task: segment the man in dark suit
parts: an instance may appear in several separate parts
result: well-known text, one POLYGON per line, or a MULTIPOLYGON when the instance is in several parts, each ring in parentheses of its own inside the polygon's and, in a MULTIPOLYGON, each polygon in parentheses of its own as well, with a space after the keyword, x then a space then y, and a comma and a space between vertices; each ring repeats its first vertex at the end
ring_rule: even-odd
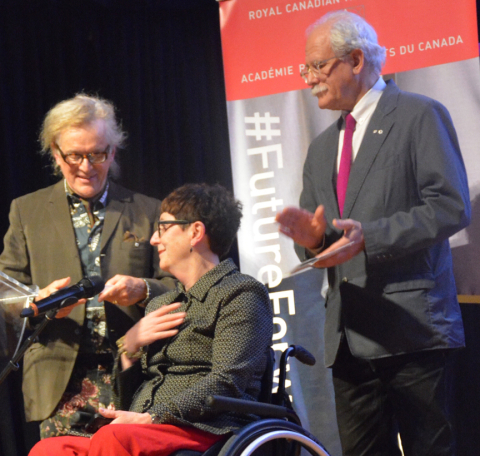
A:
POLYGON ((379 46, 374 29, 357 15, 344 11, 327 14, 308 30, 305 68, 302 73, 321 109, 342 110, 342 116, 311 143, 305 163, 300 208, 287 208, 276 216, 281 231, 294 239, 300 259, 324 255, 314 266, 328 268, 328 290, 326 295, 325 350, 326 365, 332 368, 338 424, 344 455, 399 455, 395 437, 398 428, 405 455, 450 455, 454 453, 451 425, 449 418, 449 354, 464 345, 463 326, 454 283, 448 237, 468 225, 470 218, 469 194, 465 170, 453 124, 445 107, 431 99, 399 90, 392 80, 386 84, 379 75, 385 59, 385 48, 379 46))
POLYGON ((159 269, 158 251, 148 244, 159 216, 160 201, 128 190, 114 183, 109 177, 116 169, 115 155, 126 137, 116 122, 113 106, 105 100, 80 94, 53 107, 46 116, 41 135, 43 151, 50 156, 55 170, 63 179, 55 185, 16 199, 11 204, 9 229, 4 239, 4 250, 0 257, 0 270, 24 284, 35 284, 41 288, 39 297, 43 297, 60 288, 77 282, 86 276, 100 275, 106 282, 106 288, 99 296, 73 309, 67 318, 53 320, 25 354, 23 374, 23 389, 26 421, 41 421, 41 436, 62 435, 71 431, 73 413, 77 410, 95 412, 98 408, 111 406, 110 374, 113 365, 112 344, 141 317, 147 300, 170 289, 174 282, 159 269))

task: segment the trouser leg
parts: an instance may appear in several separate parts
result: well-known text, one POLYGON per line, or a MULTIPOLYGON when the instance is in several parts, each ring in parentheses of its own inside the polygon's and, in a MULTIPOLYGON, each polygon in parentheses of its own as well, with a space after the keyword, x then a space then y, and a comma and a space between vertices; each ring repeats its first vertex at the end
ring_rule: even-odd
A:
POLYGON ((223 437, 211 434, 194 428, 160 424, 146 425, 124 424, 111 424, 103 427, 92 437, 88 456, 166 456, 180 449, 185 449, 203 452, 223 437))
POLYGON ((451 456, 455 454, 454 443, 450 412, 451 384, 450 357, 448 352, 435 350, 406 355, 398 368, 394 368, 389 380, 391 387, 391 395, 397 415, 404 452, 406 456, 451 456))
POLYGON ((345 342, 341 348, 332 372, 338 428, 344 456, 395 456, 401 454, 397 442, 397 435, 392 406, 387 393, 387 389, 370 363, 352 356, 345 342))
POLYGON ((455 455, 453 433, 450 418, 451 376, 448 351, 436 350, 389 357, 368 361, 357 359, 352 356, 347 347, 343 346, 340 355, 332 370, 336 402, 337 418, 342 446, 345 455, 366 456, 389 456, 398 454, 395 444, 396 431, 399 430, 405 456, 451 456, 455 455))
POLYGON ((111 424, 101 428, 91 439, 71 436, 47 438, 38 443, 30 452, 29 456, 167 456, 178 450, 183 449, 203 452, 219 440, 225 437, 212 434, 193 428, 168 425, 159 425, 111 424))
POLYGON ((90 439, 83 437, 66 436, 62 437, 52 437, 39 441, 32 449, 29 454, 29 456, 87 456, 90 444, 90 439))

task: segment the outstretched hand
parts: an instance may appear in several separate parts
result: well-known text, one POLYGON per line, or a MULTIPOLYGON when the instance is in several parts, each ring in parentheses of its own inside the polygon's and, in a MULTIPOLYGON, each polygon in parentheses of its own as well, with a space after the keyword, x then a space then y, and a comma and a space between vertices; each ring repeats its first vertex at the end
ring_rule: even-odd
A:
MULTIPOLYGON (((56 280, 51 283, 46 287, 40 290, 35 300, 38 301, 47 297, 63 288, 67 287, 71 281, 70 277, 60 279, 56 280)), ((55 318, 59 319, 68 316, 74 307, 81 305, 86 303, 86 299, 80 299, 74 304, 67 307, 61 309, 56 313, 55 318)))
POLYGON ((293 239, 297 244, 310 249, 315 249, 321 246, 327 225, 324 213, 324 205, 319 205, 314 214, 304 209, 293 207, 288 207, 276 215, 276 221, 280 224, 279 231, 293 239))
POLYGON ((99 294, 98 299, 99 302, 106 301, 122 306, 130 306, 145 299, 147 294, 147 288, 144 280, 140 278, 117 274, 106 282, 104 290, 99 294))
POLYGON ((365 245, 362 227, 360 222, 350 219, 341 220, 337 219, 333 219, 333 224, 337 229, 345 231, 343 235, 338 241, 334 243, 327 249, 321 252, 318 256, 327 254, 351 243, 351 245, 324 260, 319 260, 313 267, 324 268, 335 266, 347 262, 364 250, 365 245))

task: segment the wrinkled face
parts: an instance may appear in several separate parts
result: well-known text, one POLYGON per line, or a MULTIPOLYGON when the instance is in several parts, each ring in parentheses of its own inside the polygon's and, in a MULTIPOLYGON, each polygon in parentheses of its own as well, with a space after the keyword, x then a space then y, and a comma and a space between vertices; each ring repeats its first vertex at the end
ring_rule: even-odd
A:
MULTIPOLYGON (((102 192, 106 184, 109 169, 114 160, 115 150, 112 149, 105 162, 92 165, 85 156, 84 160, 79 164, 69 164, 65 162, 54 143, 51 146, 55 154, 54 157, 60 169, 70 188, 81 197, 87 199, 94 198, 102 192)), ((68 128, 58 135, 56 143, 64 155, 73 154, 87 154, 103 152, 109 145, 105 137, 105 125, 103 120, 98 120, 89 125, 68 128)))
MULTIPOLYGON (((150 241, 150 244, 157 247, 160 259, 160 268, 164 271, 168 272, 176 276, 175 270, 182 267, 182 261, 190 257, 191 238, 188 226, 171 223, 162 226, 161 237, 157 228, 150 241)), ((160 215, 160 220, 165 221, 171 220, 175 222, 175 216, 166 212, 160 215)))
POLYGON ((305 63, 311 67, 313 62, 326 61, 319 71, 309 71, 307 83, 312 87, 312 94, 318 98, 318 104, 321 109, 342 110, 351 111, 355 105, 358 89, 351 58, 347 55, 343 59, 335 58, 334 52, 331 47, 330 40, 329 25, 326 23, 314 30, 308 38, 306 44, 306 52, 305 63))

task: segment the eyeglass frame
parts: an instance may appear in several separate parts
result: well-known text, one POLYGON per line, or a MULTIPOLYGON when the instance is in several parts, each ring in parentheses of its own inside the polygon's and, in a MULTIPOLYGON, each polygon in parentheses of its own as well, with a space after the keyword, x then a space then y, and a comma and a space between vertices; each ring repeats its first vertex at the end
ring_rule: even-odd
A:
POLYGON ((317 61, 314 61, 310 64, 306 64, 304 68, 300 73, 300 75, 305 82, 308 83, 308 73, 312 73, 313 76, 322 74, 322 70, 325 66, 328 61, 335 59, 341 60, 345 57, 340 57, 334 56, 329 58, 317 61))
POLYGON ((87 154, 80 154, 78 153, 64 154, 57 142, 55 146, 60 154, 65 163, 69 165, 81 165, 86 157, 91 165, 95 165, 104 163, 106 161, 111 150, 111 146, 107 144, 107 146, 103 152, 94 152, 87 154), (66 160, 73 156, 82 158, 78 163, 70 163, 66 160), (97 162, 92 162, 92 157, 96 156, 102 156, 104 160, 97 162))
POLYGON ((174 225, 187 225, 193 223, 193 222, 186 220, 177 220, 173 219, 175 220, 158 220, 157 222, 157 226, 156 230, 160 238, 164 235, 166 231, 172 227, 174 225), (163 229, 163 235, 160 228, 163 227, 163 225, 171 225, 163 229))

